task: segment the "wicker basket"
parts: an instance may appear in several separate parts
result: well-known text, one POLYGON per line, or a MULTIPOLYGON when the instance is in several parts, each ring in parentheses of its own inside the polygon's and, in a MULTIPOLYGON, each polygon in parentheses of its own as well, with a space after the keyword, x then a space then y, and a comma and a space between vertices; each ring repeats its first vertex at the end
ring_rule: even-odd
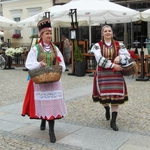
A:
POLYGON ((46 67, 41 67, 41 68, 28 71, 30 76, 34 83, 39 84, 53 82, 59 81, 60 77, 61 79, 62 70, 62 66, 58 65, 52 65, 54 66, 46 67))
POLYGON ((137 65, 135 61, 134 61, 129 64, 121 67, 123 68, 122 73, 123 76, 129 76, 135 74, 137 71, 137 65))

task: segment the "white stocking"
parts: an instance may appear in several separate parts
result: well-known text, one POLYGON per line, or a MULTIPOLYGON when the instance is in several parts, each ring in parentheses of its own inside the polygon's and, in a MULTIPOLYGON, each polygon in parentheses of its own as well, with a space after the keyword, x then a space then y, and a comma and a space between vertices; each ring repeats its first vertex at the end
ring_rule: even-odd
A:
POLYGON ((110 105, 109 104, 102 104, 104 108, 105 107, 110 105))
POLYGON ((118 112, 118 105, 111 105, 111 111, 114 112, 118 112))

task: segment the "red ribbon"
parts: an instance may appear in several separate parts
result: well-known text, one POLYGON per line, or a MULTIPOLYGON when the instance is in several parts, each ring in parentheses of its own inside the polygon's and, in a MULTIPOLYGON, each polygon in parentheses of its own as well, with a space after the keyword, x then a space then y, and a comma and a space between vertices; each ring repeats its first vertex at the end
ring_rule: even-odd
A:
POLYGON ((139 56, 135 55, 135 52, 131 50, 129 52, 130 56, 134 59, 137 59, 138 57, 139 56))
POLYGON ((58 55, 57 58, 58 62, 61 62, 61 59, 58 55))

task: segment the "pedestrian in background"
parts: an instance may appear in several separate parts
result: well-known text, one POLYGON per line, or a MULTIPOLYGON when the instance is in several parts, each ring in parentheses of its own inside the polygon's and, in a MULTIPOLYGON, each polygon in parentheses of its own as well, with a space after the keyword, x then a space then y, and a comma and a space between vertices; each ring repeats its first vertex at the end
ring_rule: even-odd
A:
POLYGON ((121 46, 119 43, 113 39, 113 31, 111 27, 112 26, 106 25, 102 27, 101 33, 102 37, 101 41, 97 43, 93 46, 91 50, 94 54, 97 62, 97 66, 94 77, 93 88, 93 93, 92 97, 94 102, 100 102, 104 107, 106 111, 105 116, 108 121, 110 118, 110 108, 109 103, 111 106, 111 120, 110 125, 113 130, 118 131, 119 129, 116 124, 116 120, 118 112, 118 105, 123 104, 124 104, 124 102, 128 101, 128 97, 126 83, 123 76, 121 72, 123 68, 122 69, 121 64, 125 64, 129 63, 130 55, 127 50, 123 44, 121 46))
MULTIPOLYGON (((24 101, 22 110, 22 114, 24 117, 27 113, 31 119, 41 119, 41 123, 40 128, 41 130, 45 130, 46 126, 46 121, 48 121, 49 126, 49 130, 50 142, 55 143, 56 141, 54 130, 55 119, 60 119, 65 116, 67 112, 62 87, 61 78, 59 81, 55 82, 48 83, 36 84, 30 78, 28 85, 27 90, 24 101)), ((27 69, 31 70, 36 69, 42 67, 54 65, 58 65, 62 66, 62 72, 66 69, 63 57, 59 49, 51 42, 52 40, 52 30, 51 23, 49 19, 44 19, 40 21, 37 25, 38 31, 39 29, 40 40, 39 44, 35 45, 36 46, 32 47, 27 56, 26 62, 25 65, 27 69)))
POLYGON ((64 43, 64 59, 67 67, 70 63, 71 53, 70 45, 70 42, 68 38, 67 39, 65 35, 62 35, 62 40, 64 43))

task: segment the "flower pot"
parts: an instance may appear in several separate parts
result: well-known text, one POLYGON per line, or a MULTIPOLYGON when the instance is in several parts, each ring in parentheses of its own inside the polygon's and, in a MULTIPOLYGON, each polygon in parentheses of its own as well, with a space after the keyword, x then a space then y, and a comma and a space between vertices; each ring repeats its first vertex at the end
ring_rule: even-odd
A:
POLYGON ((74 62, 75 72, 76 76, 85 76, 86 72, 86 62, 74 62))
POLYGON ((8 56, 8 60, 7 63, 8 69, 11 69, 12 61, 12 57, 8 56))

